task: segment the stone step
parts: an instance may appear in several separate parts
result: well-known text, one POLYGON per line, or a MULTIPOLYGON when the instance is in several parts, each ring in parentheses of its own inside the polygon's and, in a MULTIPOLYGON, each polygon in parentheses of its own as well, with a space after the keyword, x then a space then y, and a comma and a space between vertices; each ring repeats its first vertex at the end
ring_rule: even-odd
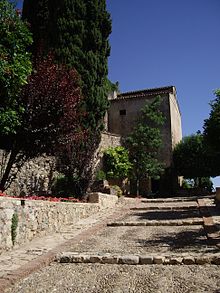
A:
POLYGON ((190 205, 186 206, 154 206, 142 207, 138 207, 132 208, 129 210, 134 211, 140 211, 144 210, 142 211, 155 210, 171 211, 180 210, 195 210, 199 207, 196 205, 190 205))
POLYGON ((196 199, 198 198, 191 199, 193 198, 168 198, 166 199, 147 199, 141 200, 141 202, 146 203, 176 203, 181 202, 179 203, 188 202, 190 201, 190 202, 198 200, 196 199))
POLYGON ((65 252, 57 255, 56 260, 59 263, 92 263, 111 264, 115 264, 138 265, 153 265, 151 264, 160 265, 203 265, 207 264, 220 265, 220 254, 198 255, 194 256, 188 255, 190 256, 184 256, 154 255, 131 255, 133 254, 127 255, 121 255, 106 253, 87 253, 65 252))
POLYGON ((107 226, 113 227, 126 226, 182 226, 199 225, 203 225, 203 218, 196 220, 190 219, 192 220, 159 220, 143 221, 121 222, 112 222, 107 224, 107 226))
MULTIPOLYGON (((189 202, 196 201, 198 200, 198 196, 191 196, 189 197, 183 197, 167 198, 151 198, 142 199, 141 202, 148 203, 167 203, 184 202, 189 202)), ((214 197, 212 194, 211 196, 199 197, 199 199, 201 199, 210 200, 214 198, 214 197)))

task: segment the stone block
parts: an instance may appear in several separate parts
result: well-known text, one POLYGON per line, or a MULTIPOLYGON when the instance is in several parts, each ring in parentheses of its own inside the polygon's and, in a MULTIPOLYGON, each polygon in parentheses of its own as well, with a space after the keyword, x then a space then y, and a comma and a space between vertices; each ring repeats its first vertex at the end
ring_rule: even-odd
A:
POLYGON ((193 220, 192 225, 203 225, 203 220, 202 219, 200 220, 193 220))
POLYGON ((213 256, 211 260, 211 263, 216 265, 220 265, 220 256, 213 256))
POLYGON ((82 255, 72 255, 71 259, 71 263, 80 263, 84 262, 84 256, 82 255))
POLYGON ((110 256, 103 256, 102 261, 102 263, 109 264, 117 264, 118 262, 118 256, 112 256, 108 255, 110 256))
POLYGON ((146 221, 145 224, 147 226, 154 226, 155 224, 154 225, 155 221, 146 221))
POLYGON ((172 265, 178 265, 182 264, 183 258, 181 257, 172 257, 169 259, 169 263, 172 265))
POLYGON ((153 261, 154 264, 163 264, 163 263, 165 259, 165 257, 161 256, 154 256, 153 261))
POLYGON ((182 226, 183 224, 182 220, 178 221, 176 221, 177 226, 182 226))
POLYGON ((154 260, 153 256, 140 256, 139 259, 139 263, 143 265, 146 264, 153 264, 153 258, 154 260))
POLYGON ((171 226, 176 226, 177 225, 176 221, 168 221, 168 225, 171 226))
POLYGON ((124 256, 119 256, 118 261, 119 265, 120 264, 136 265, 139 264, 139 256, 130 255, 126 255, 124 256))
POLYGON ((145 226, 145 223, 143 222, 127 222, 127 226, 145 226))
POLYGON ((103 258, 103 256, 97 255, 91 255, 90 258, 89 257, 91 263, 101 263, 103 258))
POLYGON ((118 226, 124 226, 125 223, 121 222, 111 222, 113 223, 108 223, 107 226, 117 227, 118 226))
POLYGON ((195 263, 199 265, 202 265, 210 263, 212 261, 207 257, 196 257, 195 259, 195 263))
POLYGON ((189 220, 182 220, 182 224, 185 225, 190 225, 189 220))
POLYGON ((90 255, 82 255, 82 262, 85 263, 90 263, 90 255))
POLYGON ((189 257, 184 257, 183 259, 183 263, 186 265, 191 265, 195 264, 195 258, 191 256, 187 256, 189 257))
POLYGON ((170 259, 169 258, 165 258, 163 264, 165 265, 169 265, 170 263, 170 259))
POLYGON ((58 261, 61 263, 71 263, 72 261, 72 254, 71 254, 65 253, 67 254, 61 255, 62 256, 58 257, 58 261))
POLYGON ((101 208, 106 208, 115 206, 115 205, 118 201, 118 196, 114 195, 104 194, 99 192, 89 193, 89 203, 97 203, 99 204, 101 208))

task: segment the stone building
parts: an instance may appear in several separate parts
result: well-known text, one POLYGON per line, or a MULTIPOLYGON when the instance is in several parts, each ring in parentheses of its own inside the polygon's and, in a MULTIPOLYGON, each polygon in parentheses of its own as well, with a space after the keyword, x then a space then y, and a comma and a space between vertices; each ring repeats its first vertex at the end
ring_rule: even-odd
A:
MULTIPOLYGON (((106 116, 106 131, 111 134, 119 135, 122 137, 126 137, 132 130, 142 109, 146 103, 151 103, 157 95, 161 95, 162 101, 160 108, 165 117, 165 122, 161 130, 163 143, 158 157, 165 167, 165 173, 160 182, 152 181, 152 191, 162 190, 166 193, 173 193, 174 191, 177 178, 173 173, 172 164, 172 151, 174 147, 182 138, 181 115, 176 94, 176 90, 174 86, 165 87, 141 90, 117 94, 115 91, 109 98, 110 102, 110 107, 106 116)), ((142 194, 145 192, 143 189, 142 194)))

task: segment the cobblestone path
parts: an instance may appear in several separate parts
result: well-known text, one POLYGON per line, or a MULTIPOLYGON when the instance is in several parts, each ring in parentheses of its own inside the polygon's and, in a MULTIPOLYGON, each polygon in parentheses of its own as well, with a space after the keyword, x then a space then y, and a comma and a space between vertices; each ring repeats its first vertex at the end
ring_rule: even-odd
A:
MULTIPOLYGON (((124 205, 117 207, 114 212, 108 210, 105 214, 97 215, 69 229, 69 240, 58 250, 51 246, 51 250, 56 256, 56 261, 52 262, 53 257, 48 259, 50 265, 40 269, 14 285, 8 292, 12 293, 73 292, 90 292, 94 293, 109 292, 118 292, 186 293, 197 292, 220 293, 220 257, 219 242, 220 210, 217 209, 212 198, 180 198, 149 200, 145 199, 125 201, 124 205)), ((14 273, 11 271, 6 275, 2 273, 2 280, 10 280, 14 273)), ((31 263, 36 262, 38 258, 33 258, 31 263)), ((46 258, 41 250, 41 258, 46 258)))

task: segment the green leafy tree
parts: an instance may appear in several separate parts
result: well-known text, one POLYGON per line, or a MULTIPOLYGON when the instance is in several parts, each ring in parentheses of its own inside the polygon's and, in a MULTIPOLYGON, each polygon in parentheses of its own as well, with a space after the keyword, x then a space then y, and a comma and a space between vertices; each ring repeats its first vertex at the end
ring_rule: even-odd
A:
POLYGON ((161 163, 158 159, 158 153, 160 149, 162 142, 161 131, 161 127, 164 122, 164 117, 162 113, 159 108, 161 103, 161 99, 158 95, 152 103, 145 105, 141 112, 140 117, 132 133, 127 137, 126 142, 126 146, 129 151, 130 161, 133 165, 132 172, 132 178, 137 181, 137 193, 139 193, 138 187, 140 179, 146 178, 147 177, 158 178, 163 171, 163 167, 161 163))
POLYGON ((203 135, 201 133, 197 133, 197 134, 185 137, 183 139, 180 143, 177 144, 174 150, 173 155, 174 166, 176 170, 178 175, 183 176, 186 178, 194 179, 198 187, 202 185, 202 178, 205 177, 216 176, 215 156, 212 152, 210 152, 205 143, 203 135))
POLYGON ((195 187, 200 187, 210 192, 214 191, 213 190, 213 183, 210 177, 200 177, 202 178, 189 179, 185 179, 184 177, 182 184, 182 188, 186 189, 197 188, 195 187))
POLYGON ((201 180, 201 187, 205 189, 210 192, 214 191, 213 190, 213 183, 210 177, 202 177, 201 180))
POLYGON ((2 0, 0 3, 0 136, 4 135, 15 134, 21 122, 21 118, 24 108, 19 99, 19 96, 22 88, 27 82, 27 77, 31 72, 32 68, 30 59, 30 55, 27 51, 27 47, 31 45, 32 41, 31 33, 29 31, 25 23, 20 18, 18 12, 16 12, 13 4, 6 0, 2 0))
POLYGON ((129 155, 128 150, 121 146, 119 146, 114 148, 112 147, 109 148, 104 151, 104 159, 103 157, 104 163, 104 168, 107 178, 107 179, 112 178, 117 178, 122 179, 127 178, 132 168, 132 165, 129 160, 129 155))
MULTIPOLYGON (((210 103, 211 107, 211 110, 209 118, 204 121, 204 133, 205 141, 218 156, 220 160, 220 112, 220 89, 219 89, 215 91, 216 99, 210 103)), ((220 167, 219 169, 219 175, 220 173, 220 167)))

